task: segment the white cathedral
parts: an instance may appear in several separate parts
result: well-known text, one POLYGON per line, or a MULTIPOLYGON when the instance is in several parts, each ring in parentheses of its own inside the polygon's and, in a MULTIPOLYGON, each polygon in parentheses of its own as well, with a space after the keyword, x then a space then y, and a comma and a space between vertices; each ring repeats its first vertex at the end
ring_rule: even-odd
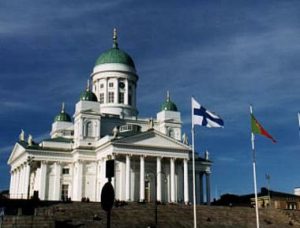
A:
MULTIPOLYGON (((191 147, 182 131, 181 114, 168 95, 155 119, 151 118, 139 118, 136 103, 136 90, 139 77, 132 59, 129 55, 118 47, 116 30, 114 30, 113 41, 113 47, 105 52, 97 59, 91 75, 92 86, 88 85, 87 89, 81 93, 80 98, 76 105, 73 119, 65 110, 64 105, 54 120, 49 138, 36 143, 30 134, 26 140, 23 130, 13 149, 8 161, 11 168, 10 193, 10 198, 17 199, 28 199, 35 195, 41 200, 51 200, 56 201, 70 198, 74 201, 81 201, 84 197, 92 201, 101 201, 101 188, 107 181, 105 173, 106 160, 115 159, 115 175, 112 179, 112 184, 115 190, 115 199, 125 201, 153 202, 156 195, 156 201, 174 203, 185 203, 192 202, 192 172, 191 147)), ((196 200, 198 204, 210 203, 210 178, 212 162, 208 159, 208 151, 202 158, 197 155, 195 165, 196 169, 196 200)))

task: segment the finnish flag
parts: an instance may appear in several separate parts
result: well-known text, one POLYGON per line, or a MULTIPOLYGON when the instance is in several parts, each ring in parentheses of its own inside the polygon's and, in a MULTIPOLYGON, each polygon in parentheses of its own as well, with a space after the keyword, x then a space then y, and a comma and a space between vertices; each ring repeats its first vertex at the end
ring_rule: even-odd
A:
POLYGON ((192 126, 197 125, 199 125, 204 126, 209 128, 224 127, 224 121, 218 116, 209 111, 202 106, 192 97, 192 126))

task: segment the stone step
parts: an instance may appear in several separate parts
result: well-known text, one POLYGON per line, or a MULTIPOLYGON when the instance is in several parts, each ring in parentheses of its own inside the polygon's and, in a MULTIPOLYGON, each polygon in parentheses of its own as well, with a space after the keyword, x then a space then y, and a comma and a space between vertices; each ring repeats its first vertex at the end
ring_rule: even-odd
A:
MULTIPOLYGON (((36 216, 5 216, 4 222, 2 227, 64 227, 70 226, 79 227, 106 227, 106 212, 102 210, 99 203, 76 203, 58 204, 46 207, 41 207, 36 209, 36 216)), ((255 208, 239 207, 205 206, 197 206, 197 222, 203 227, 256 227, 255 208)), ((130 203, 121 207, 113 208, 111 218, 112 227, 146 227, 154 223, 154 219, 155 211, 154 204, 146 204, 130 203)), ((158 224, 162 227, 193 227, 193 207, 182 205, 158 205, 158 224)), ((259 210, 260 215, 261 227, 290 227, 291 222, 294 227, 300 227, 299 222, 296 221, 300 216, 300 211, 285 211, 267 208, 259 210)))

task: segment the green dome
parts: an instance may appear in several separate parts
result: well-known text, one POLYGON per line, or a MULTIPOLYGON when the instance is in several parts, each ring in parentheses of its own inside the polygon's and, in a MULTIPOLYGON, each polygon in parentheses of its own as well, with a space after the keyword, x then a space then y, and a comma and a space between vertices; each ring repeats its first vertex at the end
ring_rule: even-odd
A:
POLYGON ((57 121, 72 122, 70 115, 64 111, 64 102, 62 105, 62 109, 60 113, 56 116, 54 120, 55 122, 57 121))
POLYGON ((177 106, 171 101, 167 101, 163 103, 161 107, 161 111, 178 111, 177 106))
POLYGON ((108 63, 118 63, 127 65, 132 67, 135 68, 135 65, 132 59, 127 53, 123 51, 118 48, 117 36, 117 32, 116 29, 114 29, 113 34, 113 48, 109 49, 99 56, 96 62, 95 66, 108 63))
POLYGON ((165 102, 163 103, 161 107, 161 111, 178 111, 176 104, 171 101, 170 99, 169 92, 167 94, 167 98, 165 102))
POLYGON ((62 112, 58 114, 55 118, 55 123, 57 121, 72 122, 71 119, 71 117, 69 116, 70 115, 64 112, 62 112))
POLYGON ((83 101, 91 101, 96 102, 98 101, 96 95, 92 92, 88 90, 84 91, 80 94, 80 100, 83 101))
POLYGON ((97 60, 95 66, 108 63, 119 63, 127 65, 132 67, 135 68, 135 65, 131 57, 125 52, 116 47, 115 47, 108 50, 102 54, 100 56, 97 60))

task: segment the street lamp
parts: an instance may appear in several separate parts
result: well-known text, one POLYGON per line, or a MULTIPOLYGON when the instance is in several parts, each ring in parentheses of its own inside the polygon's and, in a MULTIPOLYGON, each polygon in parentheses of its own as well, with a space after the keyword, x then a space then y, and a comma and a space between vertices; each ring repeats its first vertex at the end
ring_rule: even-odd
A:
POLYGON ((147 180, 150 174, 153 175, 154 179, 154 188, 155 186, 154 195, 154 203, 155 209, 154 207, 155 217, 155 227, 157 227, 158 219, 157 220, 158 215, 157 217, 158 212, 157 207, 157 176, 158 174, 162 174, 165 175, 165 173, 161 172, 156 173, 156 174, 151 172, 149 174, 148 172, 146 176, 147 180))
POLYGON ((268 174, 265 175, 267 182, 268 194, 269 202, 269 206, 271 206, 271 202, 270 189, 270 182, 271 176, 268 174))

